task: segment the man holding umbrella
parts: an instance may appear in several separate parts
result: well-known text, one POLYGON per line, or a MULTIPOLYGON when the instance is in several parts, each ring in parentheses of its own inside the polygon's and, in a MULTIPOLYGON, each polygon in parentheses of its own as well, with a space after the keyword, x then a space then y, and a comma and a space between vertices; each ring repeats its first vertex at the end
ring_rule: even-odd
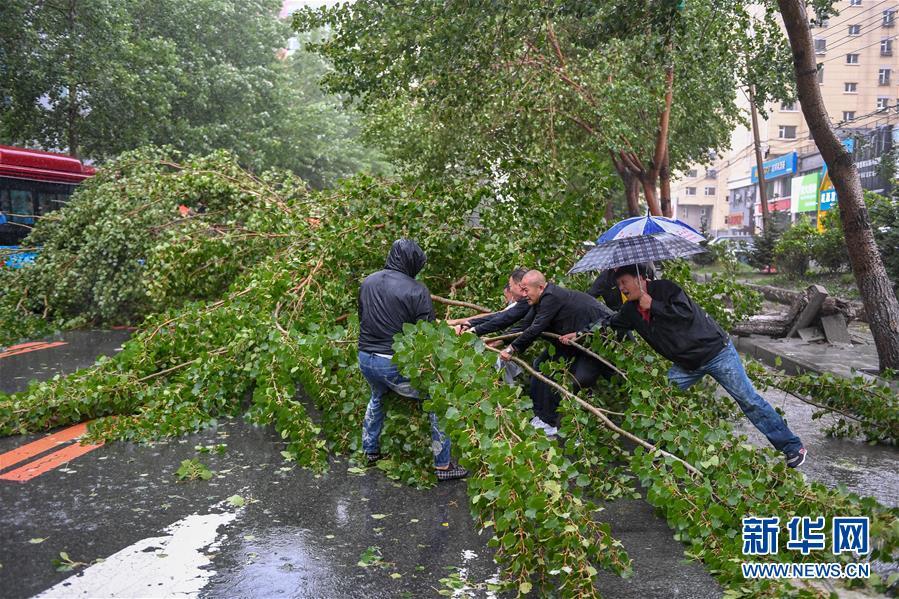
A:
MULTIPOLYGON (((711 375, 736 401, 744 413, 774 447, 785 454, 788 468, 796 468, 804 462, 807 453, 801 442, 767 401, 758 394, 745 372, 742 362, 727 333, 674 282, 664 280, 648 281, 645 269, 636 264, 641 261, 671 259, 706 251, 694 242, 699 234, 687 225, 671 219, 648 216, 621 222, 600 237, 600 243, 577 263, 569 272, 578 272, 614 268, 618 288, 627 300, 620 310, 611 317, 599 319, 593 326, 610 326, 618 330, 635 330, 655 350, 673 363, 667 378, 683 389, 690 387, 707 374, 711 375), (617 230, 618 237, 609 235, 617 230)), ((578 333, 568 333, 559 341, 568 344, 578 333)))
MULTIPOLYGON (((713 377, 736 401, 743 412, 774 447, 785 454, 788 468, 796 468, 805 461, 806 451, 801 442, 767 401, 758 394, 745 372, 742 362, 727 333, 675 283, 666 280, 648 281, 635 264, 615 268, 615 275, 620 291, 628 299, 619 312, 596 323, 618 329, 635 330, 654 350, 673 363, 668 373, 669 380, 683 389, 690 387, 707 374, 713 377)), ((563 336, 560 341, 566 345, 577 333, 563 336)))

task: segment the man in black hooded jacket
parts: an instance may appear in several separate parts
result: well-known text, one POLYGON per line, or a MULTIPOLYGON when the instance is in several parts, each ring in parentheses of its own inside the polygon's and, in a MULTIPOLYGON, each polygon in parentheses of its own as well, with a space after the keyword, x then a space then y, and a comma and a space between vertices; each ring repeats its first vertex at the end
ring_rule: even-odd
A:
MULTIPOLYGON (((401 332, 404 324, 422 320, 435 321, 435 315, 429 291, 425 285, 414 279, 426 263, 426 256, 418 244, 411 239, 398 239, 393 244, 388 255, 385 268, 365 278, 360 289, 358 314, 360 323, 358 354, 360 369, 371 389, 371 395, 363 423, 362 443, 369 465, 373 464, 381 458, 380 439, 384 418, 382 398, 390 391, 407 398, 419 399, 420 395, 399 372, 393 361, 393 336, 401 332)), ((465 477, 468 471, 450 461, 450 439, 439 429, 436 414, 429 413, 431 429, 432 448, 438 480, 450 480, 465 477)))

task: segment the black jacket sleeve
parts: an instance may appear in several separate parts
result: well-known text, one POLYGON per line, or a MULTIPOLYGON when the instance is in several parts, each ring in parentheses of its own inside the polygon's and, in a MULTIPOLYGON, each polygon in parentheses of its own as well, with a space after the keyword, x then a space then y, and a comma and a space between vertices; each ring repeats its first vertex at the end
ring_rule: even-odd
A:
POLYGON ((483 335, 497 331, 503 330, 519 321, 526 316, 530 307, 526 300, 520 300, 509 309, 484 317, 477 319, 473 319, 468 322, 473 325, 472 331, 479 335, 483 335))
POLYGON ((415 316, 415 322, 422 320, 426 320, 433 323, 436 319, 436 315, 430 295, 429 291, 425 288, 421 292, 419 300, 417 304, 417 312, 415 316))
POLYGON ((517 353, 521 353, 527 349, 539 335, 547 329, 561 308, 561 303, 558 297, 552 294, 545 293, 534 311, 533 321, 527 328, 511 345, 517 353))
POLYGON ((665 285, 658 285, 654 286, 650 311, 651 316, 666 320, 682 320, 688 322, 693 321, 693 310, 687 297, 683 290, 678 286, 672 283, 665 285))

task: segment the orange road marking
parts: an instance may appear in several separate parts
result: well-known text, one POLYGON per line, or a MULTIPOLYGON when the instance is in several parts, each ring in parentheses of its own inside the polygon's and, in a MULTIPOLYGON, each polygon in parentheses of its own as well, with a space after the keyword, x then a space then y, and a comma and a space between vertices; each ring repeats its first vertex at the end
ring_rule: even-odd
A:
POLYGON ((54 447, 66 443, 83 435, 86 431, 88 423, 80 423, 59 431, 0 455, 0 470, 5 469, 19 462, 29 459, 54 447))
POLYGON ((0 354, 0 359, 13 356, 40 350, 47 349, 67 344, 67 342, 58 341, 60 342, 41 343, 18 349, 12 351, 8 350, 0 354))
POLYGON ((7 480, 21 482, 25 482, 53 469, 95 449, 101 447, 103 443, 88 445, 81 445, 77 443, 65 447, 36 460, 4 474, 0 474, 0 480, 7 480))
POLYGON ((30 342, 14 345, 7 347, 5 351, 11 351, 37 345, 41 345, 45 342, 30 342))

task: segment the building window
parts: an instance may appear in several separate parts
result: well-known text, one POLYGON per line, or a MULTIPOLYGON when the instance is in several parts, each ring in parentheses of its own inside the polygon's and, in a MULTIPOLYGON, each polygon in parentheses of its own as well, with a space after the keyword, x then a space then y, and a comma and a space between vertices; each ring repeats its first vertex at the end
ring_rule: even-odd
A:
POLYGON ((850 0, 850 6, 861 6, 862 2, 862 0, 850 0))
POLYGON ((879 71, 879 85, 884 86, 890 84, 891 69, 885 68, 881 68, 879 71))
POLYGON ((817 67, 817 76, 818 82, 819 84, 823 84, 824 80, 824 65, 822 64, 818 64, 817 67))
POLYGON ((857 83, 855 82, 845 82, 844 85, 844 93, 857 93, 857 83))
POLYGON ((795 139, 797 126, 779 125, 779 133, 778 137, 781 139, 795 139))
POLYGON ((716 194, 716 188, 714 187, 705 187, 704 194, 705 192, 705 196, 715 196, 716 194))
POLYGON ((687 171, 686 176, 689 178, 696 178, 698 173, 696 169, 691 169, 687 171))
POLYGON ((859 54, 855 53, 848 53, 850 54, 846 54, 846 64, 859 64, 859 54))
POLYGON ((814 45, 816 54, 825 54, 826 50, 827 40, 822 38, 814 39, 814 45))
POLYGON ((861 30, 861 26, 857 24, 853 24, 848 26, 848 35, 851 36, 856 36, 860 35, 861 30))
POLYGON ((842 121, 847 122, 851 121, 855 119, 855 111, 843 111, 842 115, 843 115, 842 121))
POLYGON ((797 110, 795 102, 785 102, 781 103, 780 110, 783 112, 796 112, 797 110))
POLYGON ((710 169, 707 169, 705 174, 706 178, 710 178, 714 179, 717 178, 717 169, 713 168, 708 168, 710 169))
POLYGON ((883 10, 882 27, 893 27, 895 23, 895 9, 889 9, 884 11, 883 10))
POLYGON ((695 196, 696 194, 696 187, 686 187, 685 190, 685 195, 690 196, 695 196))
POLYGON ((877 98, 877 103, 876 108, 879 110, 883 110, 887 108, 888 108, 889 98, 884 97, 881 97, 877 98))
POLYGON ((882 39, 880 45, 880 52, 881 56, 892 56, 892 39, 882 39))

